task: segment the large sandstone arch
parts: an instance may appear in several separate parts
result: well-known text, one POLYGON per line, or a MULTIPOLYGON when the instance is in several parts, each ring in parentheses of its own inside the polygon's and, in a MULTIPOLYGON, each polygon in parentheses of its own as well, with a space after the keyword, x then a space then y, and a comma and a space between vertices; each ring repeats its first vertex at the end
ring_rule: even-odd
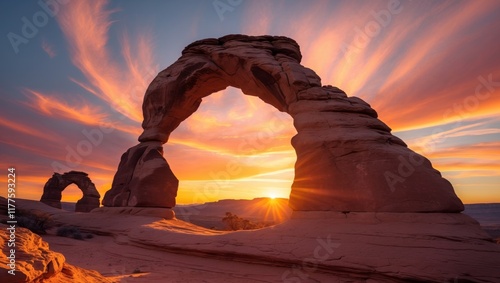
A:
POLYGON ((312 70, 300 65, 301 55, 298 44, 290 38, 275 36, 259 36, 230 35, 217 39, 207 39, 194 42, 184 49, 180 58, 156 77, 147 89, 143 103, 144 131, 139 138, 140 144, 130 149, 123 155, 111 189, 105 195, 102 205, 114 207, 174 207, 178 181, 163 157, 162 144, 168 142, 170 133, 176 129, 180 123, 196 111, 204 97, 229 86, 240 88, 243 93, 257 97, 292 116, 298 133, 291 141, 297 155, 294 181, 292 187, 289 204, 293 210, 370 211, 403 212, 459 212, 464 208, 449 182, 436 170, 426 158, 410 150, 403 141, 391 134, 391 129, 377 118, 377 113, 364 101, 356 97, 349 97, 341 90, 330 85, 322 86, 320 78, 312 70))
POLYGON ((40 201, 50 206, 61 209, 61 203, 62 193, 67 186, 74 184, 83 192, 83 197, 77 201, 75 208, 75 212, 89 212, 93 209, 100 207, 100 195, 95 186, 88 176, 88 174, 84 172, 75 171, 71 171, 63 174, 56 173, 45 183, 43 194, 40 201))

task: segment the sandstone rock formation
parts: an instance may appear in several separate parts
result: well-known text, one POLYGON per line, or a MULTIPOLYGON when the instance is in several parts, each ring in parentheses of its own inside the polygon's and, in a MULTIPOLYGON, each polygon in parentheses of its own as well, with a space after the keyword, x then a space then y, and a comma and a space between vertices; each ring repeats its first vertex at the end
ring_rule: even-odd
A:
POLYGON ((163 157, 163 150, 161 141, 152 141, 148 142, 144 142, 130 149, 122 155, 120 163, 112 184, 112 189, 106 192, 103 202, 103 206, 134 207, 165 207, 170 208, 175 206, 175 198, 177 194, 178 181, 163 157))
POLYGON ((0 244, 3 248, 0 260, 0 282, 8 282, 12 283, 19 282, 99 282, 111 282, 106 278, 94 271, 82 269, 65 263, 65 257, 61 254, 50 250, 48 244, 39 236, 24 228, 18 227, 15 228, 15 246, 9 248, 7 244, 10 238, 9 225, 0 224, 0 244), (15 250, 14 257, 11 265, 11 259, 12 255, 10 249, 15 250), (12 266, 16 270, 12 273, 8 273, 12 266))
MULTIPOLYGON (((65 259, 62 254, 51 252, 48 247, 48 244, 41 239, 41 237, 24 228, 15 227, 15 235, 14 260, 16 272, 15 277, 6 272, 2 272, 3 282, 31 282, 37 279, 51 277, 62 270, 65 259)), ((0 225, 1 229, 0 231, 1 235, 0 240, 3 247, 7 247, 10 232, 6 229, 8 225, 0 225)), ((2 269, 13 269, 7 266, 8 262, 3 262, 2 269)), ((4 252, 6 257, 11 255, 4 252)), ((8 251, 11 249, 5 249, 8 251)))
POLYGON ((329 210, 334 211, 409 212, 458 212, 463 210, 463 205, 456 195, 451 185, 431 164, 429 160, 409 149, 404 142, 390 133, 391 129, 377 118, 377 113, 364 101, 356 97, 349 97, 341 90, 330 85, 323 86, 319 77, 312 70, 300 65, 301 55, 298 44, 293 39, 277 36, 259 36, 229 35, 217 39, 213 38, 197 41, 187 46, 178 60, 160 73, 152 82, 146 92, 143 105, 144 120, 142 124, 144 131, 139 138, 140 144, 129 150, 122 158, 111 189, 106 194, 103 202, 104 206, 135 206, 170 207, 174 205, 178 182, 166 163, 156 152, 161 152, 160 145, 167 142, 171 133, 184 120, 196 111, 204 97, 229 86, 240 88, 243 93, 257 97, 292 116, 298 133, 292 140, 297 156, 294 179, 289 203, 294 211, 329 210), (152 142, 158 150, 148 151, 152 142))
POLYGON ((89 212, 93 209, 100 207, 100 195, 95 186, 85 172, 71 171, 63 174, 55 173, 47 182, 44 187, 44 191, 40 201, 53 207, 61 209, 61 204, 62 192, 69 184, 76 184, 83 193, 83 197, 77 201, 75 209, 76 212, 89 212))

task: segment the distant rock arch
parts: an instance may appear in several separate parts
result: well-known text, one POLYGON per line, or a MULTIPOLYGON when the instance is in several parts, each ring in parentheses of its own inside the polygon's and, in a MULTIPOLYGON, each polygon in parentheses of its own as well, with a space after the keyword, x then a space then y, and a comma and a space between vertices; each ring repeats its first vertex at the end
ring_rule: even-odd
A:
POLYGON ((213 38, 197 41, 187 46, 178 60, 157 75, 146 91, 143 104, 143 132, 139 138, 140 144, 129 149, 122 157, 111 188, 103 198, 103 205, 111 207, 174 207, 178 186, 178 181, 163 156, 162 144, 168 142, 170 134, 184 120, 197 110, 204 97, 230 86, 240 88, 244 94, 256 96, 278 109, 291 115, 298 133, 291 141, 297 155, 294 180, 291 191, 289 204, 293 210, 311 211, 376 211, 399 212, 457 212, 463 210, 463 205, 454 192, 453 187, 431 164, 429 160, 409 149, 404 142, 390 133, 391 129, 377 118, 377 113, 364 101, 356 97, 349 97, 341 90, 330 85, 322 86, 321 80, 316 73, 300 64, 301 54, 298 44, 290 38, 278 36, 259 36, 229 35, 217 39, 213 38))
POLYGON ((90 212, 91 210, 100 206, 100 195, 95 186, 85 172, 72 171, 62 174, 56 173, 45 183, 43 194, 40 201, 50 206, 61 209, 61 204, 62 192, 68 185, 75 184, 82 191, 83 197, 77 201, 75 208, 75 212, 90 212))

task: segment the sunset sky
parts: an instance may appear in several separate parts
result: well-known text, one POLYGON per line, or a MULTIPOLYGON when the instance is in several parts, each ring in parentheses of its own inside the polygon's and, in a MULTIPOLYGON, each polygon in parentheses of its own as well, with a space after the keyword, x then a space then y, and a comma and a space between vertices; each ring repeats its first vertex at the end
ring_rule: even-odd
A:
MULTIPOLYGON (((283 35, 295 39, 301 47, 303 65, 314 70, 322 79, 322 84, 338 86, 349 95, 365 99, 379 114, 379 118, 391 127, 394 134, 407 142, 410 148, 428 157, 436 168, 449 180, 464 203, 500 202, 500 1, 494 1, 258 1, 219 0, 213 1, 63 1, 49 0, 46 7, 39 1, 0 1, 1 54, 0 103, 0 167, 3 171, 0 195, 7 196, 6 169, 15 166, 17 175, 17 198, 40 199, 45 182, 55 171, 60 173, 75 170, 87 172, 102 196, 109 189, 122 153, 138 143, 137 138, 142 131, 142 101, 145 90, 156 74, 177 60, 185 46, 196 40, 236 33, 255 35, 283 35)), ((288 197, 294 173, 295 152, 289 141, 296 133, 289 115, 278 111, 257 98, 243 95, 239 89, 229 88, 205 98, 199 110, 180 125, 164 148, 166 158, 180 182, 177 201, 182 204, 203 202, 229 198, 251 198, 265 196, 288 197), (241 168, 227 180, 227 164, 241 168), (275 123, 272 132, 268 123, 275 123)), ((63 200, 77 201, 82 195, 72 184, 63 194, 63 200)))

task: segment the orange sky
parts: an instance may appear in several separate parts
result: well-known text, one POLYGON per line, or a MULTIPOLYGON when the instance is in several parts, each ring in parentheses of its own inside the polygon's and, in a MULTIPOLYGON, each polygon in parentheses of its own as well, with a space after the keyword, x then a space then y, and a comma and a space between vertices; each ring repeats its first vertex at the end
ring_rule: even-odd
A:
MULTIPOLYGON (((142 115, 141 106, 145 89, 157 73, 175 61, 185 45, 202 38, 217 37, 232 33, 285 35, 295 39, 301 47, 303 65, 316 71, 323 83, 338 86, 352 96, 358 96, 370 103, 385 123, 414 150, 425 155, 453 184, 457 193, 465 203, 500 202, 499 142, 500 138, 500 62, 499 51, 500 5, 497 1, 434 2, 424 1, 359 1, 277 1, 269 2, 245 1, 220 15, 208 0, 197 4, 177 2, 141 6, 137 3, 76 1, 61 6, 56 16, 27 43, 19 46, 19 54, 15 54, 8 40, 1 46, 6 68, 2 73, 0 128, 1 168, 15 166, 18 173, 18 197, 39 199, 45 182, 56 171, 80 170, 89 173, 102 196, 109 188, 121 154, 136 143, 141 130, 142 115)), ((198 111, 181 124, 164 147, 167 160, 180 181, 177 203, 196 203, 227 198, 251 198, 263 196, 288 197, 292 180, 295 153, 289 141, 296 132, 291 118, 256 98, 242 95, 238 89, 229 88, 206 98, 198 111)), ((13 14, 2 20, 5 32, 22 32, 20 18, 40 10, 36 3, 2 4, 11 8, 13 14)), ((77 201, 81 196, 76 189, 63 194, 65 200, 77 201)))

